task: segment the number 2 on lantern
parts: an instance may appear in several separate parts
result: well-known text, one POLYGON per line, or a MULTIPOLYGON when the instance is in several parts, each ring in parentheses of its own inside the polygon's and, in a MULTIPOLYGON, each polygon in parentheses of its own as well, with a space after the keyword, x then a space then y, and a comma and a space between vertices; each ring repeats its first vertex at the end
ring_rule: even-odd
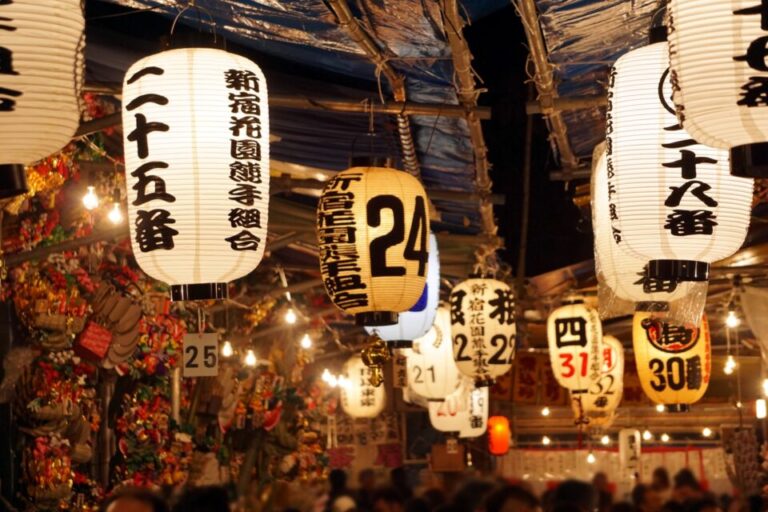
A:
MULTIPOLYGON (((561 376, 565 378, 569 378, 575 375, 577 369, 572 365, 573 358, 573 354, 566 353, 559 355, 562 367, 568 371, 566 372, 562 372, 561 376)), ((580 376, 587 376, 588 362, 588 355, 585 351, 578 354, 581 362, 580 376)))
MULTIPOLYGON (((403 242, 405 238, 405 231, 404 208, 402 201, 397 197, 392 195, 378 195, 369 200, 367 204, 367 212, 368 224, 372 227, 379 227, 382 222, 382 211, 386 209, 392 211, 392 229, 387 233, 378 237, 371 241, 369 246, 371 267, 371 273, 372 277, 391 276, 403 276, 407 272, 404 266, 388 266, 387 261, 387 251, 392 247, 403 242)), ((425 276, 428 258, 427 237, 428 228, 425 203, 423 197, 418 196, 415 200, 414 212, 408 237, 403 254, 404 259, 419 262, 418 271, 418 276, 425 276)))

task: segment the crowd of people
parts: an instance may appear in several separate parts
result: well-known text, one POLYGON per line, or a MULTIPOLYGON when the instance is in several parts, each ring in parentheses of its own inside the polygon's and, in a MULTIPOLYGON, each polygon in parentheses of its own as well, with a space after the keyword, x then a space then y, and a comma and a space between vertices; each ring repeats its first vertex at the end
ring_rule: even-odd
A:
MULTIPOLYGON (((281 505, 279 499, 268 508, 277 512, 758 512, 766 509, 760 496, 748 497, 716 496, 704 490, 690 470, 684 468, 671 479, 666 469, 657 467, 650 482, 636 484, 628 496, 615 496, 604 473, 597 473, 591 482, 567 480, 537 496, 526 482, 512 484, 500 479, 475 478, 462 481, 462 475, 447 475, 438 482, 428 482, 418 486, 411 486, 403 467, 391 470, 386 486, 377 485, 376 473, 371 469, 360 471, 355 488, 349 486, 344 470, 331 471, 326 485, 319 489, 311 486, 302 487, 300 492, 292 491, 293 498, 301 497, 307 506, 301 508, 291 505, 281 505)), ((101 512, 229 512, 236 509, 224 487, 209 486, 190 489, 178 497, 169 505, 162 497, 147 490, 128 488, 119 490, 107 499, 101 512)))

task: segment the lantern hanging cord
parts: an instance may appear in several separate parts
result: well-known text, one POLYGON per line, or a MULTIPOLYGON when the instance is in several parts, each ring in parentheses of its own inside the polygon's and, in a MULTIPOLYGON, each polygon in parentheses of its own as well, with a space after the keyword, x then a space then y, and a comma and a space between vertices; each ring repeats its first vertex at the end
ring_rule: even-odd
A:
POLYGON ((217 25, 215 19, 210 11, 203 7, 197 4, 196 0, 189 0, 186 6, 182 8, 173 20, 170 31, 171 40, 172 40, 176 26, 179 20, 184 14, 187 11, 193 9, 197 11, 198 22, 203 25, 202 19, 199 12, 205 13, 210 19, 211 26, 214 40, 213 39, 214 45, 218 43, 217 34, 217 25))
MULTIPOLYGON (((655 27, 658 21, 658 18, 661 13, 662 17, 666 14, 667 4, 666 0, 659 0, 659 6, 652 16, 651 19, 651 27, 655 27)), ((664 26, 664 23, 662 22, 661 26, 664 26)))

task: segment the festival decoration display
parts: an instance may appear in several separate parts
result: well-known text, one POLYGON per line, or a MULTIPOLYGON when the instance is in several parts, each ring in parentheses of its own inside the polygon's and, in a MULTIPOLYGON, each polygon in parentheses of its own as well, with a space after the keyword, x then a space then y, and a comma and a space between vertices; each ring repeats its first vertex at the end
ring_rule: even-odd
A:
POLYGON ((454 359, 459 370, 463 375, 473 378, 477 386, 490 386, 494 379, 509 371, 515 354, 516 328, 514 314, 514 297, 512 289, 506 283, 490 278, 470 278, 456 285, 451 292, 450 299, 451 327, 454 359))
POLYGON ((679 124, 672 107, 667 44, 660 42, 630 51, 616 61, 610 75, 609 106, 607 114, 607 186, 610 191, 608 210, 613 240, 623 251, 649 261, 647 273, 649 279, 684 281, 707 281, 710 263, 733 254, 743 243, 749 224, 753 184, 752 180, 730 176, 728 152, 698 144, 679 124))
POLYGON ((434 322, 439 300, 440 284, 440 274, 439 255, 436 236, 430 232, 429 239, 429 256, 427 274, 425 287, 421 297, 410 310, 398 314, 398 321, 394 325, 370 327, 366 325, 365 330, 370 334, 376 334, 387 342, 388 346, 392 348, 408 348, 412 345, 412 341, 426 335, 434 322))
POLYGON ((588 388, 586 393, 572 395, 572 403, 577 415, 577 422, 583 422, 591 426, 608 427, 612 423, 617 409, 621 401, 623 389, 624 359, 624 353, 622 343, 614 337, 606 334, 600 344, 600 358, 601 362, 599 375, 588 388))
POLYGON ((489 400, 489 390, 488 386, 478 387, 474 386, 471 379, 464 378, 458 389, 452 393, 442 401, 432 401, 428 403, 429 416, 432 427, 439 431, 445 432, 456 433, 462 438, 479 437, 486 432, 488 418, 489 400))
POLYGON ((646 395, 655 403, 664 405, 668 412, 683 412, 689 410, 690 405, 701 399, 708 387, 711 374, 711 347, 709 327, 706 317, 702 317, 699 324, 676 325, 666 322, 664 313, 636 312, 633 321, 633 344, 638 375, 646 395))
POLYGON ((437 313, 434 325, 426 335, 414 341, 414 347, 407 352, 406 371, 408 388, 414 393, 429 400, 442 400, 455 391, 460 383, 460 375, 453 357, 453 351, 451 337, 450 313, 447 308, 440 308, 437 313))
POLYGON ((356 165, 352 167, 339 173, 329 180, 320 197, 317 214, 317 231, 320 256, 320 267, 326 290, 333 303, 341 310, 355 315, 358 324, 372 326, 397 324, 397 314, 411 309, 423 294, 428 271, 429 249, 428 203, 424 188, 416 178, 404 172, 386 166, 356 165))
POLYGON ((672 0, 669 4, 669 52, 674 99, 678 115, 685 129, 695 140, 713 147, 727 149, 738 146, 768 141, 768 131, 765 127, 768 117, 764 107, 768 104, 768 67, 765 62, 765 46, 768 39, 768 9, 763 2, 748 0, 724 2, 716 0, 672 0))
POLYGON ((509 421, 505 416, 494 416, 489 418, 488 423, 488 430, 489 452, 494 455, 499 456, 504 455, 509 451, 511 436, 509 421))
POLYGON ((261 261, 266 243, 269 193, 269 121, 267 85, 261 69, 248 59, 216 49, 186 48, 162 52, 139 60, 128 69, 123 86, 123 123, 128 212, 133 252, 140 267, 152 277, 170 285, 173 300, 195 300, 227 297, 227 282, 249 274, 261 261))
POLYGON ((0 73, 3 83, 0 93, 0 199, 27 193, 27 185, 24 166, 35 162, 59 150, 67 144, 75 133, 80 120, 80 99, 84 68, 84 23, 81 0, 15 0, 0 3, 0 18, 3 22, 0 44, 0 73))
POLYGON ((547 323, 547 332, 550 358, 553 372, 559 384, 570 391, 572 396, 577 398, 588 393, 590 387, 600 378, 603 361, 600 344, 602 339, 602 325, 595 309, 586 305, 581 298, 574 298, 565 302, 563 306, 553 311, 549 316, 547 323))
POLYGON ((372 385, 370 379, 373 370, 367 367, 360 356, 354 356, 346 361, 342 370, 342 375, 344 379, 341 389, 341 405, 344 412, 354 418, 374 418, 384 410, 386 403, 386 392, 384 387, 372 385))

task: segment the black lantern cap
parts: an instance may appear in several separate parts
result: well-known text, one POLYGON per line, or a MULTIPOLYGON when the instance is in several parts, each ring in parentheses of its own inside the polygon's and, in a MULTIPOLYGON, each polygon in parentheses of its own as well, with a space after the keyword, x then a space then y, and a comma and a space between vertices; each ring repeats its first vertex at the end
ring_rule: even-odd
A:
POLYGON ((413 347, 413 341, 411 340, 401 339, 403 340, 390 340, 386 341, 387 347, 391 349, 407 349, 413 347))
POLYGON ((493 385, 494 381, 491 377, 488 377, 484 378, 476 378, 475 381, 475 387, 478 388, 485 387, 489 387, 493 385))
POLYGON ((349 162, 350 167, 378 167, 395 168, 395 162, 392 157, 377 155, 360 155, 350 157, 349 162))
POLYGON ((26 178, 25 166, 20 164, 0 164, 0 199, 5 199, 25 194, 29 191, 26 178))
POLYGON ((651 260, 648 265, 647 276, 652 279, 658 279, 671 281, 684 282, 696 281, 698 282, 707 281, 709 277, 709 264, 705 262, 690 260, 651 260))
POLYGON ((668 32, 666 26, 661 25, 659 26, 651 27, 649 34, 649 44, 653 44, 668 41, 668 32))
POLYGON ((371 327, 376 326, 384 326, 397 324, 398 320, 398 313, 385 311, 371 311, 373 312, 356 313, 355 318, 356 324, 360 326, 367 326, 371 327))
POLYGON ((730 172, 732 176, 748 178, 768 178, 768 143, 762 143, 749 144, 732 147, 730 151, 730 172))
POLYGON ((215 300, 228 299, 228 283, 194 283, 196 284, 171 285, 171 301, 177 301, 215 300))
POLYGON ((665 410, 671 413, 685 413, 690 411, 690 404, 670 404, 665 406, 665 410))

